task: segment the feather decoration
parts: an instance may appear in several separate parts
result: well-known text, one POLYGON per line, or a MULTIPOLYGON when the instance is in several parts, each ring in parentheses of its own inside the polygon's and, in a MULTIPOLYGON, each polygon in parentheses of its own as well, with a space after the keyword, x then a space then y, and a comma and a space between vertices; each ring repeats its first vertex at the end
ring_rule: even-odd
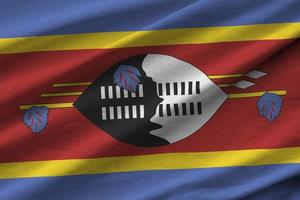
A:
POLYGON ((257 104, 257 105, 260 115, 264 117, 271 122, 276 118, 279 116, 280 112, 282 107, 283 101, 281 97, 275 94, 271 93, 266 93, 262 96, 261 96, 257 104))
POLYGON ((114 81, 115 84, 124 89, 135 93, 137 88, 137 86, 140 82, 140 80, 139 78, 141 75, 138 69, 135 67, 128 65, 120 65, 113 75, 114 81))
POLYGON ((48 118, 48 108, 44 106, 34 106, 29 109, 25 111, 23 117, 23 121, 26 126, 30 127, 33 133, 39 133, 43 130, 44 130, 47 124, 48 118))

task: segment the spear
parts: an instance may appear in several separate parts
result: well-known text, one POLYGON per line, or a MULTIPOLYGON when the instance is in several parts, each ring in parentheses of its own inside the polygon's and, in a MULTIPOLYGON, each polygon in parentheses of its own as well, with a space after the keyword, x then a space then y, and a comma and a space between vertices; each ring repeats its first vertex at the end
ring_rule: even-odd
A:
POLYGON ((267 75, 267 73, 257 70, 253 70, 249 72, 244 74, 234 74, 218 75, 213 75, 207 76, 211 79, 218 79, 231 78, 248 77, 248 78, 257 79, 262 77, 266 75, 267 75))
MULTIPOLYGON (((234 74, 216 75, 209 75, 208 78, 211 79, 220 79, 231 78, 248 77, 253 79, 257 79, 262 77, 268 74, 265 74, 267 73, 258 70, 254 70, 244 74, 234 74)), ((70 82, 68 83, 55 83, 51 85, 54 87, 63 87, 80 86, 87 86, 91 85, 92 82, 70 82)))
POLYGON ((236 87, 240 89, 245 89, 250 87, 254 85, 255 85, 255 83, 248 81, 242 80, 235 83, 231 84, 218 84, 218 86, 222 88, 229 87, 236 87))
MULTIPOLYGON (((258 79, 268 74, 262 71, 254 70, 244 74, 233 74, 217 75, 213 75, 207 76, 211 79, 218 79, 231 78, 246 77, 254 79, 258 79)), ((247 98, 252 97, 259 97, 266 93, 271 93, 279 95, 286 95, 286 90, 275 90, 271 91, 262 91, 247 93, 233 93, 227 94, 229 99, 247 98)), ((67 103, 34 104, 30 104, 22 105, 18 108, 21 110, 25 110, 29 109, 33 106, 44 106, 50 108, 72 108, 74 103, 70 102, 65 102, 67 103)), ((240 89, 246 89, 256 84, 250 81, 242 80, 235 83, 225 84, 218 84, 218 86, 222 88, 229 87, 236 87, 240 89)), ((77 92, 72 92, 50 93, 44 93, 40 95, 43 97, 51 97, 74 96, 79 96, 84 92, 81 91, 77 92)), ((93 82, 74 82, 70 83, 55 83, 51 86, 56 87, 60 87, 83 86, 88 86, 93 82)))
MULTIPOLYGON (((218 86, 222 88, 229 87, 236 87, 240 89, 245 89, 250 87, 254 85, 255 85, 255 83, 248 81, 243 80, 232 84, 218 84, 218 86)), ((41 94, 41 97, 55 97, 72 96, 79 96, 84 92, 80 91, 76 91, 78 92, 68 92, 50 93, 45 93, 41 94)))
MULTIPOLYGON (((262 91, 246 93, 230 93, 226 95, 228 95, 228 99, 237 99, 244 98, 259 97, 265 94, 266 93, 276 94, 280 96, 283 96, 287 94, 287 91, 285 90, 273 90, 269 91, 262 91)), ((33 106, 44 106, 50 108, 48 109, 57 108, 71 108, 73 107, 73 103, 71 102, 65 102, 67 103, 62 103, 36 104, 28 104, 22 105, 18 108, 21 110, 25 110, 29 109, 33 106)))

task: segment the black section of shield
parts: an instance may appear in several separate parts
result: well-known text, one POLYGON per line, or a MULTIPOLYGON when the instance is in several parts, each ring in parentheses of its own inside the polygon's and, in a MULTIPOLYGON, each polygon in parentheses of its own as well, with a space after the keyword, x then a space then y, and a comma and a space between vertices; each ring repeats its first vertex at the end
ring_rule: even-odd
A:
MULTIPOLYGON (((147 77, 146 74, 142 68, 142 63, 146 55, 140 55, 125 60, 115 65, 110 68, 96 79, 83 93, 75 102, 74 106, 94 124, 116 139, 133 145, 149 147, 159 146, 169 144, 169 142, 159 137, 149 134, 150 131, 161 128, 161 125, 149 121, 154 115, 156 111, 156 108, 162 100, 157 94, 156 84, 151 77, 147 77), (126 65, 130 65, 138 68, 141 74, 140 80, 144 88, 144 97, 130 98, 122 98, 118 99, 114 97, 113 99, 101 99, 101 93, 100 86, 114 86, 113 74, 121 64, 126 65), (108 120, 102 120, 101 115, 101 107, 107 107, 113 106, 115 111, 117 106, 130 106, 132 105, 144 105, 144 118, 131 119, 118 119, 110 120, 108 115, 108 120)), ((116 119, 116 112, 115 117, 116 119)))

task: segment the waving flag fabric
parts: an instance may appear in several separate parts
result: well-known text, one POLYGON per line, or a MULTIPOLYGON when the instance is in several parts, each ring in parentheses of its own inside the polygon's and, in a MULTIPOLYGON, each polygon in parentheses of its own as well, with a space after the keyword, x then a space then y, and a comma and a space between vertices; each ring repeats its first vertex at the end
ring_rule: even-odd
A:
POLYGON ((101 1, 85 0, 62 1, 58 0, 1 0, 0 5, 0 150, 0 200, 84 200, 145 200, 185 199, 214 200, 230 200, 245 199, 250 200, 273 199, 300 200, 300 92, 300 59, 300 0, 229 0, 142 0, 105 0, 101 1))

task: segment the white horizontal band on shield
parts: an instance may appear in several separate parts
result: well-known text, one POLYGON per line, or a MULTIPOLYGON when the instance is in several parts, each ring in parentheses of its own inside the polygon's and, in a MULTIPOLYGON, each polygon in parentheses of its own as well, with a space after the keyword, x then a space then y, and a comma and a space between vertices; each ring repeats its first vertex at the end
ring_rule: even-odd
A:
POLYGON ((131 119, 144 118, 145 113, 144 109, 144 105, 128 105, 124 106, 117 106, 101 107, 101 119, 104 120, 110 120, 127 119, 131 119))
MULTIPOLYGON (((187 102, 187 103, 165 104, 159 104, 158 109, 158 111, 159 117, 170 116, 177 116, 184 115, 182 116, 197 115, 201 115, 202 113, 202 107, 201 102, 187 102)), ((140 106, 134 105, 130 106, 125 105, 127 106, 120 106, 112 107, 114 106, 107 107, 103 107, 101 108, 102 114, 102 120, 106 120, 108 119, 112 120, 117 119, 129 119, 144 118, 144 105, 138 105, 140 106)))
POLYGON ((142 84, 139 84, 137 87, 136 93, 132 92, 129 91, 119 87, 120 86, 114 85, 104 86, 100 86, 100 97, 102 100, 107 99, 111 99, 130 98, 143 97, 144 95, 144 89, 142 84))
MULTIPOLYGON (((184 82, 162 83, 158 83, 157 86, 157 92, 159 96, 181 95, 187 95, 200 94, 200 81, 186 81, 188 82, 184 82)), ((132 92, 129 91, 119 87, 120 86, 100 86, 100 91, 101 99, 128 98, 144 97, 144 91, 143 84, 139 84, 137 87, 136 93, 132 92)))
POLYGON ((201 102, 187 102, 185 103, 166 104, 160 104, 158 107, 158 113, 159 117, 170 116, 177 116, 184 115, 182 116, 197 115, 201 115, 202 113, 202 107, 201 102))
POLYGON ((200 81, 188 81, 186 82, 178 82, 168 83, 170 82, 164 83, 158 83, 157 86, 157 92, 159 96, 179 95, 187 95, 200 94, 200 81))

